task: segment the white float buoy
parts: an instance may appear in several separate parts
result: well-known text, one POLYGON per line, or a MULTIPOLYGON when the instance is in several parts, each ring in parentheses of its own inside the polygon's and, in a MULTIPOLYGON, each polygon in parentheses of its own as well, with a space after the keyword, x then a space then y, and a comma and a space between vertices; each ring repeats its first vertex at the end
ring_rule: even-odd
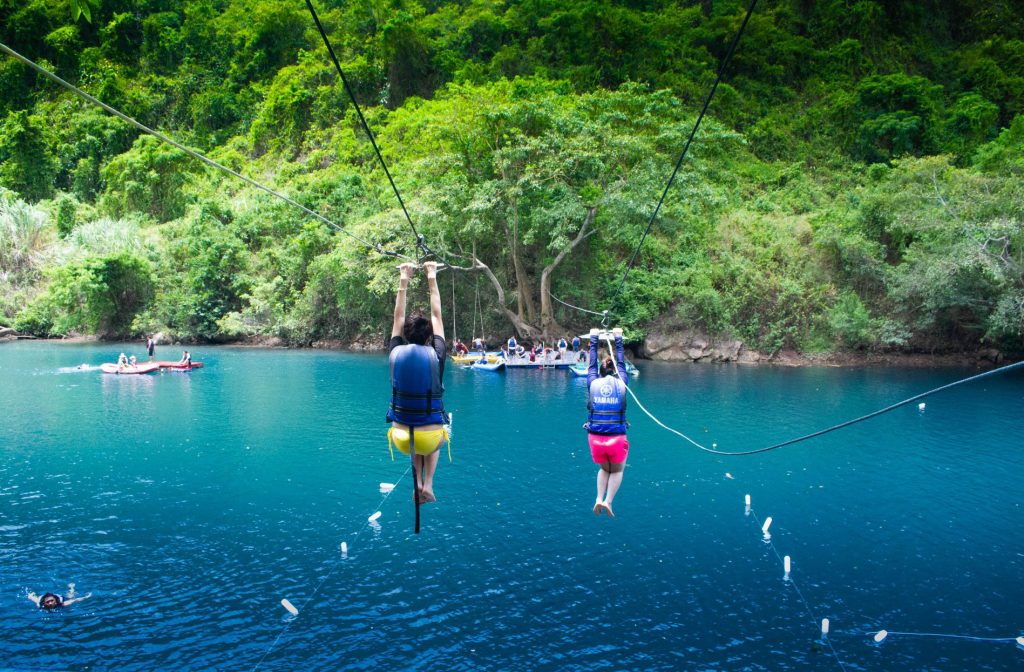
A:
POLYGON ((1024 647, 1024 636, 1020 636, 1016 638, 1016 643, 1021 646, 1024 647))
POLYGON ((712 447, 713 449, 717 449, 717 443, 712 443, 712 447))
POLYGON ((384 495, 394 489, 395 485, 391 483, 381 482, 379 485, 380 492, 384 495))
POLYGON ((734 480, 734 478, 731 473, 727 472, 726 473, 725 475, 727 479, 731 479, 734 480))
POLYGON ((282 606, 290 613, 294 616, 297 616, 299 612, 297 608, 293 606, 291 602, 286 599, 282 599, 281 602, 282 606))
POLYGON ((772 517, 770 516, 766 518, 762 527, 762 532, 766 535, 768 535, 768 531, 773 521, 772 517))
POLYGON ((343 558, 347 557, 348 548, 347 544, 348 543, 343 541, 340 546, 341 554, 343 558))
POLYGON ((821 624, 821 631, 823 636, 827 636, 829 632, 830 622, 828 618, 823 618, 821 624))
POLYGON ((786 575, 790 574, 791 570, 791 557, 787 554, 784 558, 784 570, 786 575))
POLYGON ((876 643, 880 643, 885 640, 888 635, 887 631, 883 629, 876 633, 873 638, 876 643))
POLYGON ((918 407, 919 411, 924 411, 926 407, 926 403, 922 402, 918 404, 918 407))
POLYGON ((375 512, 375 513, 368 517, 368 522, 374 522, 380 518, 382 514, 380 511, 375 512))
POLYGON ((745 504, 748 508, 751 504, 751 495, 747 494, 745 496, 745 504))

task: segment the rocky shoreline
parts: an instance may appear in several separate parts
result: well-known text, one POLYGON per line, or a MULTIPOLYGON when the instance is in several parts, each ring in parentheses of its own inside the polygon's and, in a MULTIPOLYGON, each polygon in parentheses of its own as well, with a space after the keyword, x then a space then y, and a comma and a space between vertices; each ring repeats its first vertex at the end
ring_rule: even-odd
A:
POLYGON ((651 332, 635 351, 639 358, 657 361, 756 364, 770 364, 780 366, 822 366, 845 367, 870 366, 901 366, 922 367, 945 366, 972 366, 987 368, 1004 363, 1007 359, 1003 352, 990 348, 981 348, 973 352, 939 353, 909 352, 842 352, 804 353, 792 350, 781 350, 775 353, 767 353, 747 348, 742 341, 733 339, 716 339, 700 332, 684 331, 670 335, 651 332))
MULTIPOLYGON (((1018 359, 992 348, 980 348, 976 351, 933 353, 919 352, 842 352, 806 353, 790 350, 767 353, 747 348, 742 341, 731 339, 716 339, 700 332, 686 331, 669 335, 650 333, 643 342, 628 346, 633 359, 651 361, 761 365, 793 367, 961 367, 992 368, 1018 359)), ((341 350, 353 352, 382 352, 386 349, 383 339, 367 338, 352 340, 323 340, 300 345, 275 337, 254 337, 220 344, 247 347, 341 350)), ((38 339, 61 343, 105 342, 96 336, 73 336, 60 339, 38 339)), ((157 347, 202 346, 195 343, 180 343, 157 334, 157 347)), ((6 328, 0 330, 0 342, 29 338, 6 328)))

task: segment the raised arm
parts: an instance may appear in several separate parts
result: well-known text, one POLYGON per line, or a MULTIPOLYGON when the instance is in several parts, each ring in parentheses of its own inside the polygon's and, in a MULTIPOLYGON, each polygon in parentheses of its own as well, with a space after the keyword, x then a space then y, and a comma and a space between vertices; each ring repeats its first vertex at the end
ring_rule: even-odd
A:
POLYGON ((627 386, 629 382, 629 375, 626 368, 624 354, 624 345, 622 331, 620 327, 613 330, 615 345, 615 352, 616 364, 618 368, 619 377, 627 386))
POLYGON ((437 262, 425 262, 424 266, 427 276, 428 287, 430 298, 430 303, 432 327, 434 335, 444 338, 444 326, 441 311, 441 300, 436 278, 437 268, 437 262))
POLYGON ((393 325, 391 337, 401 336, 403 332, 405 318, 407 289, 409 282, 416 267, 413 263, 404 263, 399 266, 400 276, 398 289, 396 295, 396 301, 394 310, 393 325))
POLYGON ((589 389, 590 384, 599 377, 598 346, 599 334, 599 330, 595 328, 590 330, 589 349, 589 360, 587 384, 589 389))

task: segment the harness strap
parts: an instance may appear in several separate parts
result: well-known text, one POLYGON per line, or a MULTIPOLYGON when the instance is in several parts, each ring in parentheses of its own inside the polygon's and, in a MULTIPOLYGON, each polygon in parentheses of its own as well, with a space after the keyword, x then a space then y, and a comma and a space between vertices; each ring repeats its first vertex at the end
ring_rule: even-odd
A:
POLYGON ((420 489, 419 480, 416 467, 416 457, 414 427, 409 425, 410 449, 411 467, 413 479, 414 491, 415 513, 415 524, 414 533, 419 535, 420 529, 420 489))

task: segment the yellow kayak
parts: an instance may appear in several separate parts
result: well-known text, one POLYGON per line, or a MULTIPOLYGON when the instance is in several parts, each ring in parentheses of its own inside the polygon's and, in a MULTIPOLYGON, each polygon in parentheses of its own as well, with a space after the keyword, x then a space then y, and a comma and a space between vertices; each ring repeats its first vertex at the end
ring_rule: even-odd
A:
MULTIPOLYGON (((478 361, 481 357, 479 353, 468 353, 470 354, 459 355, 451 354, 452 361, 458 364, 471 364, 478 361)), ((491 363, 498 361, 499 357, 497 354, 487 353, 486 357, 488 362, 491 363)))

